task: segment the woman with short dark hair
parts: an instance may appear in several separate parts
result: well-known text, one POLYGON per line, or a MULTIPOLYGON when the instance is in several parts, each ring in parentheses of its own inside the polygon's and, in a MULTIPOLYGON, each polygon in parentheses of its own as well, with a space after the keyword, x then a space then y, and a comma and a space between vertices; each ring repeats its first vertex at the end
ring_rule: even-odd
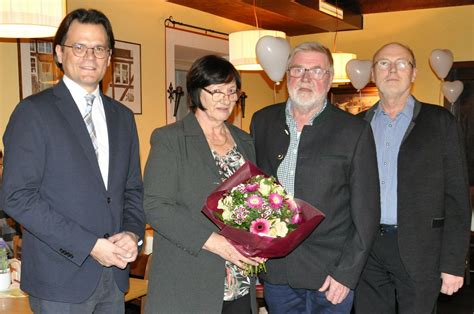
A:
POLYGON ((154 131, 151 140, 151 149, 145 170, 145 205, 147 221, 154 229, 154 254, 150 277, 146 313, 256 313, 255 286, 254 280, 244 275, 242 270, 247 264, 256 265, 261 259, 244 257, 222 236, 217 233, 218 228, 200 212, 207 197, 219 184, 233 173, 247 160, 255 161, 255 154, 251 137, 246 133, 226 121, 232 112, 240 95, 241 80, 238 71, 226 60, 217 56, 210 55, 198 59, 192 66, 187 76, 187 89, 191 112, 182 120, 154 131))

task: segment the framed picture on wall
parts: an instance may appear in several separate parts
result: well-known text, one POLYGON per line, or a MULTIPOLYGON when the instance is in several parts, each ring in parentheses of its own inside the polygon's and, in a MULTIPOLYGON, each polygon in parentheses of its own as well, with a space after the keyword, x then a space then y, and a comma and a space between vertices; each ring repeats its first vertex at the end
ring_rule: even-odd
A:
POLYGON ((142 114, 141 74, 141 46, 140 44, 116 40, 115 43, 115 47, 110 66, 102 82, 102 89, 106 95, 122 103, 131 109, 136 114, 142 114))
MULTIPOLYGON (((135 114, 142 114, 141 99, 141 67, 140 46, 141 45, 117 40, 111 62, 106 74, 101 84, 102 91, 107 95, 119 101, 131 109, 135 114)), ((20 97, 22 99, 46 89, 54 85, 59 82, 63 75, 62 71, 55 65, 53 54, 53 38, 49 39, 39 39, 19 40, 18 45, 20 84, 20 97)))
POLYGON ((344 84, 346 85, 331 88, 328 96, 332 104, 336 106, 345 111, 355 114, 368 109, 374 105, 379 99, 378 92, 374 84, 370 83, 366 87, 362 89, 360 93, 350 84, 344 84))
POLYGON ((20 86, 20 97, 23 99, 31 95, 39 92, 55 85, 61 78, 63 74, 61 70, 56 65, 54 61, 53 54, 52 39, 23 39, 18 41, 18 45, 20 86))

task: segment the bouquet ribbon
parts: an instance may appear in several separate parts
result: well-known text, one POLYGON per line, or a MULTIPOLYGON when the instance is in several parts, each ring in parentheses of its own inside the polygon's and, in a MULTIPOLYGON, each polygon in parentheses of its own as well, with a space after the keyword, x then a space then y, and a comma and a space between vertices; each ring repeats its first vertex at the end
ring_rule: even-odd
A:
POLYGON ((222 214, 222 209, 217 208, 219 199, 228 191, 240 184, 257 175, 269 176, 251 162, 247 161, 236 172, 216 188, 208 197, 202 211, 220 230, 219 234, 227 238, 239 252, 246 256, 253 257, 272 258, 286 256, 302 242, 316 227, 324 218, 324 214, 316 208, 302 200, 298 199, 294 199, 303 218, 296 229, 289 233, 284 237, 280 237, 274 238, 266 236, 261 236, 242 229, 240 229, 226 225, 215 213, 222 214))

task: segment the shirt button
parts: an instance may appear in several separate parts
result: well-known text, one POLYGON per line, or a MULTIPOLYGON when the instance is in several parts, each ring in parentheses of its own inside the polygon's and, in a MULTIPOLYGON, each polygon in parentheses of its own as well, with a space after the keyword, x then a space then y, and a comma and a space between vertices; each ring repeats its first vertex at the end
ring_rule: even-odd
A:
POLYGON ((381 181, 381 184, 385 184, 385 181, 381 181))
POLYGON ((387 162, 382 163, 385 165, 383 166, 387 166, 387 162))
POLYGON ((388 147, 391 145, 389 144, 391 143, 387 142, 386 145, 388 147))
POLYGON ((392 127, 392 124, 388 124, 389 127, 392 127))

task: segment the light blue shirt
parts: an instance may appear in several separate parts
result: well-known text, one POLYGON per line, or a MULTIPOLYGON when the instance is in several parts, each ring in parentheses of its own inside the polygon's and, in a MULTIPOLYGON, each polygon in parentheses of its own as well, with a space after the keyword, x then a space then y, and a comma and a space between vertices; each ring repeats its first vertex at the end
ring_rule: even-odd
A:
POLYGON ((403 110, 392 120, 388 114, 384 112, 381 105, 378 106, 372 119, 371 124, 375 139, 380 185, 381 217, 380 224, 397 225, 397 188, 398 182, 397 178, 398 166, 398 156, 401 143, 413 117, 414 103, 414 98, 410 96, 403 110))

